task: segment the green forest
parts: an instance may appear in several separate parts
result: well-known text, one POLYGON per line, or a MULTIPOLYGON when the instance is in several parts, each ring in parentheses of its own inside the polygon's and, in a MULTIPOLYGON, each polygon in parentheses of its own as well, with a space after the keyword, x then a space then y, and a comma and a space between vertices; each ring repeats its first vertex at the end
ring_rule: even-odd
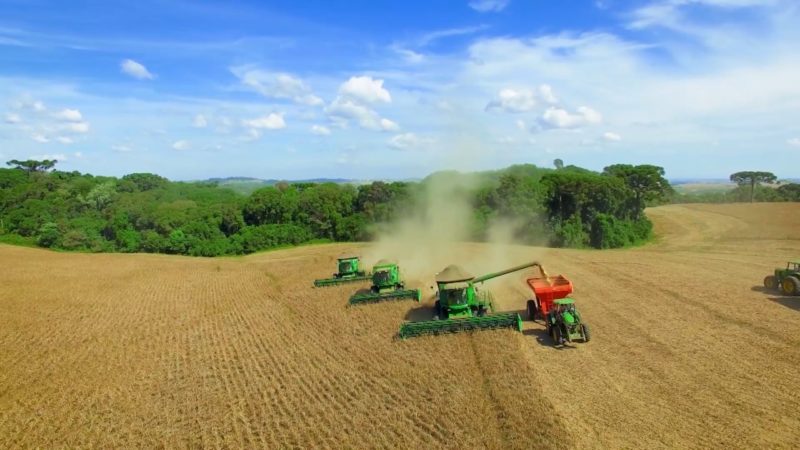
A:
POLYGON ((56 170, 56 161, 14 161, 7 162, 11 168, 0 169, 0 241, 70 251, 105 252, 140 252, 206 256, 247 254, 273 248, 316 242, 371 240, 386 224, 425 208, 434 182, 457 186, 458 194, 467 199, 472 211, 469 240, 484 241, 491 223, 498 218, 512 219, 518 225, 515 238, 520 242, 563 247, 615 248, 638 244, 651 238, 652 225, 643 212, 646 206, 669 202, 675 195, 660 166, 615 164, 597 172, 558 163, 554 169, 525 164, 496 171, 470 173, 437 172, 418 182, 373 182, 368 184, 280 182, 245 195, 211 182, 175 182, 151 173, 135 173, 116 178, 56 170))

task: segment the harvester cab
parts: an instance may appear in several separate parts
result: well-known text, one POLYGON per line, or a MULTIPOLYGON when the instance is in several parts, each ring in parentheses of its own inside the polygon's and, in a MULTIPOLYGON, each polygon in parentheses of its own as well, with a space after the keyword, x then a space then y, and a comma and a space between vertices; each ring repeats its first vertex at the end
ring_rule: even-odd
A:
POLYGON ((421 291, 418 289, 405 289, 405 284, 402 280, 398 263, 384 259, 379 261, 373 266, 372 278, 372 285, 369 291, 365 293, 359 292, 352 296, 349 301, 350 304, 369 303, 373 303, 386 300, 415 299, 419 302, 421 299, 421 291))
POLYGON ((554 301, 553 309, 547 314, 546 319, 547 331, 557 345, 576 340, 581 340, 589 343, 590 337, 588 325, 582 322, 581 316, 574 304, 574 300, 570 298, 563 298, 554 301))
POLYGON ((779 290, 786 295, 800 295, 800 260, 795 260, 787 262, 786 268, 776 268, 773 275, 765 276, 764 285, 767 289, 775 290, 779 290))
POLYGON ((331 286, 345 283, 369 280, 370 276, 363 271, 359 270, 360 261, 359 256, 351 255, 343 255, 337 258, 337 262, 338 272, 334 274, 332 278, 322 279, 318 279, 314 281, 315 287, 331 286))
POLYGON ((399 338, 405 338, 431 334, 451 333, 463 331, 505 328, 511 328, 522 332, 522 320, 518 313, 493 313, 493 299, 490 291, 480 291, 476 285, 487 280, 530 267, 540 265, 536 262, 531 262, 498 272, 475 277, 457 265, 450 265, 436 275, 435 279, 438 291, 435 307, 436 316, 434 320, 404 323, 401 327, 399 333, 399 338))

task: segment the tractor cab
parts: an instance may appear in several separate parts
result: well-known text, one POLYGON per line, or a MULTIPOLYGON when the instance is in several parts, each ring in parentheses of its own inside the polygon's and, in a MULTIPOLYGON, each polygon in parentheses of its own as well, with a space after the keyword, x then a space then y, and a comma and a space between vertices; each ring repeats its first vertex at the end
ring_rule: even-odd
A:
POLYGON ((345 275, 354 273, 358 271, 359 256, 351 255, 344 255, 337 258, 338 262, 338 273, 340 277, 345 275))
POLYGON ((574 300, 570 298, 563 298, 555 301, 555 311, 558 316, 560 316, 563 321, 568 324, 571 324, 575 322, 577 318, 577 314, 574 302, 574 300))
POLYGON ((788 263, 787 261, 786 271, 793 272, 800 272, 800 261, 789 261, 788 263))

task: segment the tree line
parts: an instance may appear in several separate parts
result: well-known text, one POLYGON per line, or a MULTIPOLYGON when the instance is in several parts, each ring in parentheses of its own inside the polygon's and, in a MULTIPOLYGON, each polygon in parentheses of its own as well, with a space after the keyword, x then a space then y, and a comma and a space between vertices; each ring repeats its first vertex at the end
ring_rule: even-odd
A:
POLYGON ((361 185, 326 183, 278 183, 245 196, 211 182, 175 182, 151 173, 136 173, 117 178, 55 170, 56 161, 9 161, 10 169, 0 169, 0 240, 71 251, 116 252, 144 252, 207 256, 246 254, 271 248, 316 242, 371 240, 383 225, 420 209, 433 182, 461 180, 472 211, 469 240, 487 240, 491 224, 497 219, 510 219, 516 224, 515 237, 519 242, 568 247, 616 248, 644 242, 652 236, 652 225, 643 212, 645 207, 670 201, 674 193, 660 166, 616 164, 597 172, 555 161, 555 169, 526 164, 512 166, 502 170, 472 173, 437 172, 418 182, 375 182, 361 185))

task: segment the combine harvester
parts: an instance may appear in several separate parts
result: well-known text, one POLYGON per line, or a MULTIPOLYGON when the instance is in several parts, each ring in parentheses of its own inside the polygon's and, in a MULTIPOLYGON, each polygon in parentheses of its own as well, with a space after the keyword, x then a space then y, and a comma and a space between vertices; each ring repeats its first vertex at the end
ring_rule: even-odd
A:
POLYGON ((418 336, 476 330, 511 328, 522 332, 522 320, 518 313, 501 313, 493 314, 493 304, 491 292, 479 292, 476 284, 484 281, 527 268, 540 265, 536 262, 531 262, 498 272, 485 275, 476 278, 456 265, 451 265, 436 275, 436 282, 438 289, 438 299, 435 303, 436 319, 428 321, 403 323, 398 334, 401 339, 418 336))
POLYGON ((314 280, 314 287, 323 287, 336 285, 353 282, 365 281, 370 279, 370 275, 364 272, 359 270, 360 261, 359 256, 349 255, 344 255, 337 258, 338 269, 338 273, 333 274, 332 278, 314 280))
POLYGON ((380 260, 373 266, 372 279, 372 285, 369 292, 365 293, 358 293, 352 296, 349 300, 350 305, 369 303, 375 303, 388 300, 414 299, 418 302, 421 301, 421 291, 418 289, 405 289, 405 284, 401 279, 399 265, 395 262, 384 260, 380 260))

